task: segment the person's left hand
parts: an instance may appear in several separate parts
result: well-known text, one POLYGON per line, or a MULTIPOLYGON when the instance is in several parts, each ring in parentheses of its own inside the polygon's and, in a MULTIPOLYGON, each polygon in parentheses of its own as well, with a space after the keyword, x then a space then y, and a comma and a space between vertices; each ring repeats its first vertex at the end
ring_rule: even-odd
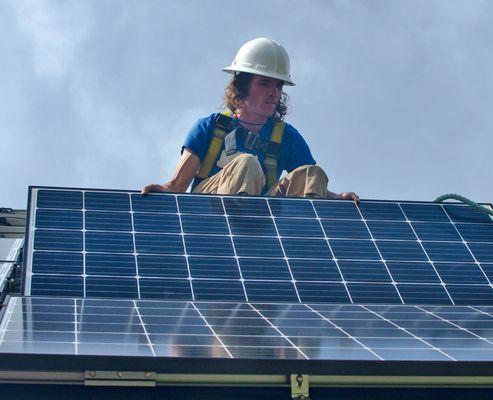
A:
POLYGON ((352 192, 343 192, 338 195, 338 199, 345 200, 349 200, 359 203, 360 199, 358 195, 356 193, 352 192))

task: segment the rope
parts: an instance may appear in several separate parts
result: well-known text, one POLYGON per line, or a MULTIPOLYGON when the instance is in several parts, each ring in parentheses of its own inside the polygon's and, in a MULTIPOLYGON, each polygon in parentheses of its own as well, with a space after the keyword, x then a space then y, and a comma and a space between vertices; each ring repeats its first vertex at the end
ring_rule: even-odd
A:
POLYGON ((456 194, 451 193, 449 194, 445 194, 435 199, 434 202, 442 202, 445 200, 450 199, 457 200, 464 203, 469 205, 474 208, 480 211, 488 214, 493 216, 493 210, 492 210, 477 203, 463 196, 456 194))

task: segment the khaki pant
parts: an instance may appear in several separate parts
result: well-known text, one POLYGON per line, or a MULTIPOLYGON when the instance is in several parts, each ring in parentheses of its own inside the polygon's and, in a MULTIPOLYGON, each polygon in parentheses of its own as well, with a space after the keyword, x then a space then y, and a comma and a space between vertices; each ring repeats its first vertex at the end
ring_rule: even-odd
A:
MULTIPOLYGON (((237 195, 238 194, 245 194, 254 196, 260 195, 261 191, 265 184, 265 176, 257 157, 244 153, 240 154, 231 161, 218 173, 204 180, 194 189, 194 193, 237 195)), ((328 179, 323 169, 315 165, 305 165, 299 167, 292 171, 282 178, 268 191, 267 196, 311 197, 326 198, 328 179)))

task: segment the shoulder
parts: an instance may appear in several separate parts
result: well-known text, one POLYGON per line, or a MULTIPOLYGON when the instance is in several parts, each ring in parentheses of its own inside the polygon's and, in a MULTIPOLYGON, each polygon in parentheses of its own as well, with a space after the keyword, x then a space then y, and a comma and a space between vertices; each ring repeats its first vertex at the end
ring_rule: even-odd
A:
POLYGON ((301 134, 294 126, 284 121, 284 133, 283 140, 290 141, 295 141, 299 140, 303 138, 301 134))
POLYGON ((201 128, 204 130, 207 130, 214 126, 214 122, 215 120, 218 114, 219 113, 213 113, 208 116, 200 118, 195 122, 194 127, 201 128))

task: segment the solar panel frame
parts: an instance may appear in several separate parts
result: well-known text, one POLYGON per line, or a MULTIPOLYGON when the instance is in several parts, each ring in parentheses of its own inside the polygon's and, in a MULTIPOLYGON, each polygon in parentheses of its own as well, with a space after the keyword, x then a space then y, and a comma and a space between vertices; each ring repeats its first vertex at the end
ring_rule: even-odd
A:
MULTIPOLYGON (((387 266, 393 264, 406 262, 406 258, 401 256, 397 258, 386 250, 390 244, 395 247, 394 252, 399 250, 402 254, 403 245, 408 246, 412 244, 412 252, 415 249, 420 249, 422 255, 417 259, 410 261, 418 263, 423 261, 428 262, 440 280, 439 284, 443 287, 451 304, 454 302, 447 289, 447 285, 442 280, 435 267, 436 260, 431 260, 426 250, 426 246, 435 246, 435 242, 431 241, 400 241, 396 240, 380 239, 373 237, 371 226, 376 222, 372 221, 380 221, 379 213, 383 210, 385 216, 390 215, 389 221, 399 221, 408 224, 412 231, 416 234, 413 224, 418 223, 425 224, 430 222, 419 222, 411 221, 407 219, 401 205, 411 204, 420 207, 425 207, 428 205, 439 206, 442 210, 446 210, 443 204, 432 204, 425 202, 409 202, 403 201, 399 202, 389 201, 362 201, 360 208, 355 208, 353 203, 348 202, 344 203, 327 200, 311 200, 292 198, 270 198, 272 199, 231 196, 215 196, 213 201, 208 197, 206 203, 210 203, 210 205, 198 205, 198 200, 202 201, 206 196, 194 194, 169 194, 170 200, 165 202, 168 205, 163 206, 156 200, 149 206, 139 197, 135 196, 138 192, 134 191, 130 191, 86 189, 76 189, 41 187, 31 187, 29 193, 29 204, 31 204, 31 195, 32 191, 46 190, 57 191, 68 191, 96 193, 101 196, 105 193, 111 193, 118 194, 120 198, 128 196, 129 200, 129 208, 132 208, 132 199, 138 199, 139 206, 139 211, 146 210, 158 210, 167 212, 172 211, 176 211, 179 216, 180 231, 177 235, 173 233, 175 242, 170 249, 178 257, 182 255, 183 247, 198 240, 197 244, 204 243, 208 240, 222 238, 219 243, 223 243, 229 247, 227 243, 231 242, 231 247, 225 250, 218 246, 217 249, 222 249, 216 255, 212 255, 214 257, 227 255, 237 260, 238 271, 240 275, 239 279, 245 293, 245 297, 248 301, 248 293, 244 290, 246 289, 244 277, 241 275, 242 271, 240 260, 244 257, 249 257, 248 249, 258 241, 259 236, 240 236, 233 234, 228 218, 232 218, 233 221, 241 220, 245 215, 248 216, 238 205, 252 200, 257 202, 260 212, 260 217, 254 217, 258 219, 265 218, 274 221, 274 226, 277 236, 267 236, 260 242, 266 245, 266 254, 271 255, 275 248, 268 244, 269 239, 272 244, 279 243, 275 255, 279 260, 284 259, 286 260, 291 279, 294 285, 297 301, 303 301, 299 296, 297 289, 297 285, 302 285, 305 289, 303 292, 308 293, 308 298, 313 295, 311 291, 306 292, 307 288, 311 287, 315 291, 316 285, 312 282, 295 279, 293 273, 293 269, 290 264, 292 259, 294 265, 304 260, 311 261, 310 258, 313 254, 317 254, 317 260, 321 260, 326 259, 328 263, 331 262, 335 263, 336 268, 341 275, 341 271, 338 264, 340 259, 333 257, 333 246, 339 247, 343 245, 353 251, 359 249, 364 252, 368 251, 370 242, 376 244, 374 256, 367 253, 371 259, 379 261, 384 265, 385 269, 391 278, 391 283, 397 291, 397 301, 404 302, 403 296, 399 292, 399 288, 403 285, 410 284, 415 286, 420 284, 420 282, 402 282, 394 280, 392 276, 392 270, 387 266), (340 239, 327 237, 324 226, 329 220, 322 218, 318 215, 318 211, 326 209, 326 206, 333 207, 334 203, 337 207, 345 205, 347 209, 356 209, 356 213, 352 214, 355 219, 359 214, 359 221, 364 224, 370 235, 370 239, 365 239, 349 240, 349 238, 340 239), (223 213, 226 217, 226 221, 228 226, 228 234, 225 235, 201 237, 187 234, 184 230, 182 222, 183 216, 178 212, 183 198, 184 208, 188 211, 200 213, 207 211, 206 215, 213 215, 220 216, 219 204, 223 207, 223 213), (296 238, 296 248, 290 249, 290 243, 294 240, 279 234, 279 229, 277 225, 277 219, 281 222, 281 226, 286 221, 294 220, 299 217, 301 222, 308 219, 318 221, 324 235, 323 238, 308 239, 310 246, 303 246, 304 234, 301 235, 296 238), (318 239, 327 249, 325 255, 320 258, 320 252, 313 251, 313 246, 318 239), (279 207, 283 204, 293 205, 289 212, 294 212, 294 216, 288 217, 279 207), (234 215, 224 214, 224 210, 230 210, 234 215), (388 206, 392 208, 392 214, 387 213, 388 206), (307 203, 311 205, 311 209, 306 208, 307 203), (312 214, 307 210, 314 210, 312 214), (397 218, 397 211, 401 212, 397 218), (381 254, 381 250, 388 252, 381 254), (364 219, 366 214, 369 219, 364 219)), ((134 256, 136 268, 138 268, 140 256, 139 250, 143 248, 156 248, 156 243, 159 249, 163 243, 157 242, 154 244, 148 240, 152 237, 154 241, 156 236, 154 236, 150 233, 140 233, 132 227, 132 232, 137 232, 132 237, 134 249, 134 256)), ((489 242, 474 242, 473 245, 480 245, 482 260, 479 261, 473 257, 468 260, 477 265, 486 280, 487 284, 491 288, 491 279, 488 274, 482 268, 480 262, 483 263, 484 258, 489 261, 489 242)), ((180 279, 188 279, 190 283, 190 288, 193 300, 193 286, 191 278, 195 281, 190 269, 189 260, 193 253, 197 254, 192 245, 192 254, 185 253, 185 257, 188 276, 180 279)), ((460 214, 462 205, 446 203, 446 205, 455 206, 454 212, 459 216, 459 226, 466 224, 465 217, 460 214)), ((342 284, 348 291, 348 283, 350 280, 345 279, 344 275, 341 276, 341 280, 335 282, 317 283, 321 288, 324 285, 342 284)), ((454 242, 461 245, 460 249, 464 249, 470 254, 472 254, 470 248, 465 240, 461 236, 462 242, 454 242)), ((34 210, 28 210, 28 226, 31 227, 34 222, 32 215, 34 210)), ((447 215, 450 221, 447 226, 453 226, 456 230, 460 237, 459 231, 446 211, 442 213, 447 215)), ((83 240, 83 246, 96 246, 98 242, 83 240)), ((112 212, 123 212, 123 207, 121 201, 112 212)), ((23 293, 28 294, 26 280, 24 275, 23 284, 23 293)), ((347 260, 341 250, 337 250, 339 255, 342 255, 341 264, 347 260)), ((52 210, 56 207, 51 199, 47 207, 52 210)), ((89 240, 93 237, 98 240, 102 235, 89 234, 89 240)), ((25 262, 33 264, 28 251, 28 257, 25 258, 25 262)), ((334 211, 329 214, 325 211, 323 211, 325 217, 329 216, 334 217, 334 211)), ((93 213, 98 212, 104 212, 95 209, 94 204, 91 208, 93 213)), ((485 222, 484 218, 475 217, 484 224, 485 222)), ((126 243, 130 243, 127 236, 122 236, 122 240, 125 237, 126 243)), ((165 281, 175 278, 159 277, 165 281)), ((137 284, 137 293, 140 298, 140 288, 137 284)), ((135 213, 131 213, 132 224, 134 222, 134 217, 135 213)), ((171 239, 171 234, 166 233, 166 239, 171 239)), ((125 244, 126 248, 121 248, 127 250, 130 248, 130 244, 125 244)), ((86 285, 86 279, 84 279, 84 291, 87 290, 86 285)), ((83 274, 87 273, 85 261, 83 274)), ((69 209, 75 210, 77 208, 69 205, 69 209)), ((119 245, 110 249, 119 250, 119 245)), ((25 246, 32 249, 32 243, 25 246)), ((202 259, 210 255, 201 255, 202 259)), ((251 286, 253 282, 252 280, 247 286, 251 286)), ((397 222, 391 222, 390 227, 397 222)), ((430 224, 440 224, 435 221, 430 224)), ((422 219, 433 218, 426 216, 422 219)), ((84 260, 88 257, 84 253, 84 260)), ((350 294, 348 292, 350 301, 352 301, 350 294)), ((85 201, 82 195, 81 202, 85 201)), ((199 277, 197 282, 202 282, 199 277)), ((106 208, 106 212, 111 212, 106 208)), ((115 233, 111 235, 115 238, 115 233)), ((127 276, 131 276, 129 271, 127 276)), ((91 195, 93 198, 98 196, 91 195)), ((160 197, 152 195, 156 198, 160 197)), ((212 249, 215 252, 219 251, 212 249)), ((136 278, 139 280, 143 278, 136 278)))

